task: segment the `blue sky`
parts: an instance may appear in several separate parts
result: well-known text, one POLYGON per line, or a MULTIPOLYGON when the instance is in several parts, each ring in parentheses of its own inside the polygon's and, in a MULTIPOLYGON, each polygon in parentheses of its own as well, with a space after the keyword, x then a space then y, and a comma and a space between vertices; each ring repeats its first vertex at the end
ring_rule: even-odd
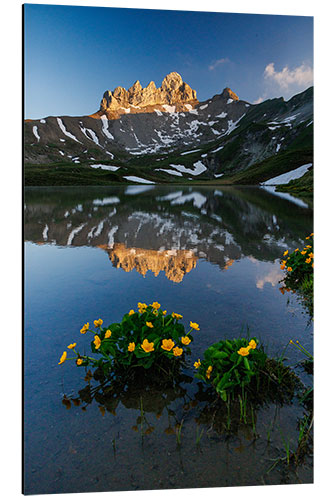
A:
POLYGON ((78 7, 25 4, 25 118, 67 115, 78 116, 92 113, 98 110, 100 101, 105 90, 112 90, 119 85, 128 88, 138 79, 144 87, 152 80, 160 87, 164 75, 176 70, 190 86, 195 89, 199 100, 203 101, 219 93, 228 86, 242 99, 254 103, 270 98, 283 96, 286 100, 313 84, 313 17, 243 14, 106 8, 102 7, 78 7))

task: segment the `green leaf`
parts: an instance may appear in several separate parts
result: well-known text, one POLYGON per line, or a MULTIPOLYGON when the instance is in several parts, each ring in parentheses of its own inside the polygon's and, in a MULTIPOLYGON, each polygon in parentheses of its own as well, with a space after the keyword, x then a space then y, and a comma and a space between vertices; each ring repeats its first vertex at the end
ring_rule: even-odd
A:
POLYGON ((249 362, 247 358, 245 356, 243 357, 245 368, 248 370, 250 370, 249 362))

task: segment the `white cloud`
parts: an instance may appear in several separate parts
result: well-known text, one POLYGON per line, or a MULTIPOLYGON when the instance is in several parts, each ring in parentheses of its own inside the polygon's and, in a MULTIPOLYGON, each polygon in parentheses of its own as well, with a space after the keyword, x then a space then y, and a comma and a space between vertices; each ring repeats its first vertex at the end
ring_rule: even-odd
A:
POLYGON ((276 71, 273 61, 266 66, 264 73, 264 78, 269 81, 274 82, 282 89, 287 90, 289 87, 294 86, 303 87, 307 86, 312 85, 313 81, 313 69, 309 66, 303 64, 293 69, 289 69, 287 65, 280 71, 276 71))
POLYGON ((264 101, 264 98, 263 97, 259 97, 258 99, 253 102, 253 104, 259 104, 264 101))
POLYGON ((222 58, 218 60, 217 60, 212 64, 209 66, 209 70, 211 71, 215 69, 216 69, 216 67, 222 64, 230 62, 231 61, 227 58, 222 58))

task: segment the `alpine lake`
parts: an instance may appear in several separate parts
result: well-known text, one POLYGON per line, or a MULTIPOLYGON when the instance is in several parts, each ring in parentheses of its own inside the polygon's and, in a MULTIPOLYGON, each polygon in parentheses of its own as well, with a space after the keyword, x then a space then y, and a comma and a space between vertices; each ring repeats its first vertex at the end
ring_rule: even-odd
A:
POLYGON ((196 378, 193 364, 213 342, 249 334, 261 340, 271 358, 285 354, 286 363, 292 367, 306 388, 313 380, 298 364, 302 358, 300 351, 288 345, 290 339, 297 340, 312 354, 313 323, 298 294, 280 291, 284 273, 279 267, 283 253, 305 245, 305 237, 313 230, 313 210, 307 203, 278 196, 259 187, 193 187, 145 185, 128 185, 119 187, 25 188, 25 214, 24 287, 25 309, 24 340, 24 494, 36 494, 163 489, 313 483, 311 453, 296 467, 281 459, 288 449, 296 449, 299 436, 299 423, 305 411, 297 396, 288 404, 268 404, 252 409, 251 418, 235 420, 226 428, 225 415, 211 409, 212 396, 208 386, 196 378), (106 325, 119 320, 140 301, 149 304, 157 300, 163 309, 183 314, 182 323, 197 322, 201 329, 193 333, 194 339, 182 380, 173 387, 156 390, 138 386, 136 390, 125 390, 115 397, 112 391, 105 391, 86 369, 69 360, 59 366, 59 358, 69 343, 77 342, 81 351, 90 352, 91 334, 80 334, 82 324, 102 318, 106 325))

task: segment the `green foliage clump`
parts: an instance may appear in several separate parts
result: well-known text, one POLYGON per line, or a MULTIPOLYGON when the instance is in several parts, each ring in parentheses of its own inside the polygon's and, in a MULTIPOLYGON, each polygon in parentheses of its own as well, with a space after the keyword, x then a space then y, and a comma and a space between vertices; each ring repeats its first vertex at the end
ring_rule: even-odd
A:
POLYGON ((196 377, 212 385, 221 398, 226 402, 228 393, 234 395, 237 390, 243 390, 245 386, 249 385, 253 376, 258 375, 260 371, 264 368, 267 358, 266 354, 262 348, 257 348, 258 343, 258 339, 253 337, 249 342, 247 338, 242 338, 230 340, 223 340, 210 346, 204 353, 204 357, 203 361, 198 360, 194 365, 198 370, 196 377))

